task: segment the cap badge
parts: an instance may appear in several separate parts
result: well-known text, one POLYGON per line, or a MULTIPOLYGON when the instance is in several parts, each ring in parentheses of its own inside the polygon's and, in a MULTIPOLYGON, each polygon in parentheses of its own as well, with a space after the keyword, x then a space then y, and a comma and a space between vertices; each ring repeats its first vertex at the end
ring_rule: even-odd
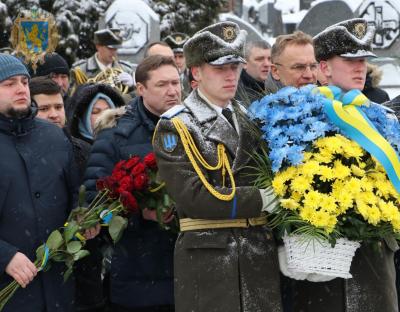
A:
POLYGON ((358 23, 354 25, 354 29, 355 35, 357 38, 361 39, 365 36, 366 30, 366 25, 363 23, 358 23))
POLYGON ((232 26, 226 26, 228 27, 223 27, 223 39, 226 40, 233 40, 235 37, 235 28, 232 26))

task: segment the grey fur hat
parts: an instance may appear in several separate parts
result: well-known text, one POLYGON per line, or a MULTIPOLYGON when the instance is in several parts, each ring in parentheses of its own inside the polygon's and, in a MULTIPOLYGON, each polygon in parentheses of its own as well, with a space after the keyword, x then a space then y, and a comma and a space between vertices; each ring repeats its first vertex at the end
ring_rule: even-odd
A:
POLYGON ((371 45, 375 32, 375 28, 367 23, 366 19, 358 18, 353 18, 355 19, 346 20, 328 27, 314 37, 314 43, 315 53, 317 61, 326 60, 334 56, 340 56, 349 58, 364 57, 377 57, 372 51, 371 45))
POLYGON ((199 66, 204 63, 208 63, 212 65, 220 65, 240 62, 245 64, 244 55, 244 47, 247 33, 245 30, 241 30, 237 24, 232 22, 220 22, 207 27, 199 31, 190 38, 185 44, 183 48, 187 67, 199 66))
POLYGON ((174 32, 176 33, 173 33, 164 38, 163 41, 167 43, 170 46, 174 53, 183 53, 183 47, 184 45, 190 37, 187 34, 179 32, 174 32))

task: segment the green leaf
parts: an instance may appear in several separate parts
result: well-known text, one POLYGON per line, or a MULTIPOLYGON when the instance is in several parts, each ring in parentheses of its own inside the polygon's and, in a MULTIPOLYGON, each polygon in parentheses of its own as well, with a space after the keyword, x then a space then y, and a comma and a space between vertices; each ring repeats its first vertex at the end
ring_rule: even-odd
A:
POLYGON ((88 250, 80 250, 75 254, 74 255, 74 260, 76 261, 81 259, 91 254, 90 253, 88 250))
POLYGON ((48 238, 46 244, 50 251, 55 250, 56 250, 60 247, 61 247, 64 242, 63 238, 61 234, 58 230, 56 230, 52 232, 48 238))
POLYGON ((74 254, 80 251, 82 247, 82 243, 78 241, 71 241, 67 243, 67 249, 68 253, 73 254, 74 254))
POLYGON ((45 245, 43 244, 37 248, 36 253, 36 259, 43 259, 44 253, 44 247, 45 245))
POLYGON ((109 225, 109 233, 114 243, 118 242, 118 241, 121 237, 123 233, 123 232, 127 226, 128 222, 127 219, 120 216, 114 216, 111 221, 109 225))
POLYGON ((70 266, 65 272, 63 276, 64 282, 65 283, 68 279, 72 273, 73 271, 73 266, 70 266))
POLYGON ((70 221, 66 227, 64 229, 64 237, 66 242, 68 243, 75 235, 79 228, 79 227, 76 222, 77 221, 70 221))

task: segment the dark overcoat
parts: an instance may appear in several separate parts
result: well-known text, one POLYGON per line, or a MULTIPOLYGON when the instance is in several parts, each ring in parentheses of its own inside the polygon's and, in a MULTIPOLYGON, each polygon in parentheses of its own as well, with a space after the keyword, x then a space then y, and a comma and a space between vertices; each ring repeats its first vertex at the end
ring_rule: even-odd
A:
MULTIPOLYGON (((129 219, 128 226, 121 239, 115 246, 111 264, 110 280, 111 294, 111 301, 116 304, 131 308, 173 304, 173 251, 176 235, 170 232, 161 229, 157 222, 145 220, 140 216, 134 216, 129 219)), ((137 97, 128 106, 127 111, 117 122, 117 126, 100 131, 94 143, 88 164, 85 179, 85 183, 90 197, 93 198, 96 192, 96 179, 110 175, 115 164, 122 159, 128 159, 134 155, 143 157, 152 151, 151 139, 156 125, 146 114, 141 96, 137 97)))
MULTIPOLYGON (((176 312, 227 312, 281 312, 281 300, 279 288, 279 270, 276 247, 270 231, 265 225, 245 228, 210 229, 180 232, 175 248, 174 266, 175 276, 175 302, 176 312)), ((258 146, 258 142, 247 127, 247 120, 238 104, 233 103, 239 125, 239 132, 235 131, 226 120, 221 117, 195 91, 184 101, 185 109, 176 115, 184 122, 202 156, 212 165, 217 164, 217 145, 222 142, 226 148, 236 184, 236 195, 232 201, 222 201, 211 195, 200 180, 185 152, 178 134, 170 119, 160 120, 153 144, 157 159, 161 178, 166 182, 168 191, 175 200, 179 218, 208 219, 214 220, 259 217, 261 213, 262 201, 259 190, 253 186, 252 178, 246 175, 250 171, 245 167, 250 165, 251 154, 258 146), (177 145, 174 149, 164 147, 163 142, 168 136, 177 138, 177 145)), ((208 181, 220 192, 227 194, 232 190, 228 179, 224 188, 220 171, 206 171, 203 167, 203 172, 208 181)))
MULTIPOLYGON (((6 267, 17 251, 26 255, 31 261, 35 261, 35 249, 46 241, 50 233, 63 225, 72 207, 77 189, 77 182, 74 176, 76 174, 71 145, 60 128, 41 119, 34 119, 33 114, 23 119, 9 119, 0 114, 0 146, 1 152, 0 177, 0 290, 13 280, 5 271, 6 267)), ((3 312, 62 311, 74 311, 73 281, 63 282, 63 271, 66 267, 60 263, 52 263, 51 270, 39 273, 25 289, 18 289, 5 308, 3 312)))

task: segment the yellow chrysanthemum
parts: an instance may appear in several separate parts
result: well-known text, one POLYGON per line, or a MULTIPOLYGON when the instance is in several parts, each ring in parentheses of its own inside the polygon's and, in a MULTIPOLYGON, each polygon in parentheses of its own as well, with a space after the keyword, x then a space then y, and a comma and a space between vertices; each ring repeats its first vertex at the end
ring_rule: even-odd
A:
POLYGON ((320 166, 320 169, 318 173, 320 175, 320 179, 323 181, 329 181, 335 178, 335 176, 334 171, 330 168, 326 166, 322 165, 324 166, 320 166))
POLYGON ((373 192, 369 192, 365 191, 364 192, 360 192, 356 194, 356 199, 362 200, 362 201, 371 205, 377 204, 378 202, 378 198, 373 192))
POLYGON ((280 178, 280 176, 278 173, 273 180, 272 182, 272 186, 276 195, 283 197, 285 194, 287 190, 287 186, 283 183, 285 183, 285 180, 280 178))
POLYGON ((324 228, 328 227, 328 226, 330 222, 330 214, 323 211, 316 211, 313 215, 311 221, 310 221, 314 226, 324 228))
POLYGON ((292 210, 296 210, 299 206, 299 203, 296 201, 290 198, 288 199, 282 199, 280 200, 281 206, 282 207, 286 209, 292 210))
POLYGON ((391 223, 393 227, 393 228, 396 232, 400 232, 400 215, 398 216, 391 221, 391 223))
POLYGON ((320 163, 328 163, 332 161, 333 157, 333 155, 328 153, 329 154, 316 153, 313 155, 313 159, 320 163))
POLYGON ((293 191, 290 196, 291 199, 297 202, 300 202, 304 195, 304 193, 300 193, 300 192, 293 191))
POLYGON ((380 221, 381 219, 381 213, 379 209, 374 205, 373 206, 368 208, 367 213, 367 222, 371 224, 376 226, 380 221))
POLYGON ((298 192, 304 193, 305 191, 310 189, 311 187, 310 183, 311 181, 309 178, 301 175, 297 176, 298 177, 293 178, 290 185, 292 190, 298 192))
POLYGON ((335 200, 336 199, 331 196, 323 194, 321 203, 320 204, 323 210, 327 212, 328 213, 337 213, 337 205, 335 200))
POLYGON ((303 175, 307 176, 311 176, 316 174, 319 170, 319 165, 318 161, 312 160, 310 160, 306 162, 305 161, 304 165, 300 166, 299 169, 303 175))
POLYGON ((299 214, 301 219, 307 221, 311 222, 315 213, 315 210, 313 208, 309 207, 304 207, 300 210, 300 214, 299 214))
POLYGON ((361 186, 362 190, 369 192, 372 192, 374 188, 374 181, 368 177, 364 176, 365 177, 361 178, 361 186))
POLYGON ((342 190, 340 193, 335 196, 338 203, 340 213, 344 213, 348 209, 352 207, 353 207, 353 196, 350 192, 346 192, 342 190))
POLYGON ((312 158, 313 157, 313 153, 309 152, 304 152, 303 155, 304 158, 303 159, 304 162, 306 162, 312 158))
POLYGON ((350 176, 351 172, 350 168, 342 164, 341 161, 337 160, 335 160, 334 163, 333 172, 334 170, 335 176, 339 179, 343 179, 349 176, 350 176))
POLYGON ((322 194, 317 191, 311 190, 313 191, 310 191, 306 194, 304 196, 303 204, 305 208, 311 208, 315 209, 315 208, 319 207, 319 203, 321 202, 322 194))
POLYGON ((352 166, 351 164, 351 170, 353 174, 359 177, 363 177, 365 175, 365 171, 359 167, 353 164, 352 166))
POLYGON ((361 190, 361 180, 357 178, 353 177, 346 182, 346 185, 345 190, 346 190, 354 194, 358 194, 361 190))
POLYGON ((353 141, 349 140, 347 140, 347 143, 344 149, 343 150, 343 155, 347 158, 353 157, 354 158, 358 159, 362 157, 364 153, 362 149, 358 144, 353 141))
POLYGON ((390 182, 386 180, 387 181, 381 180, 377 181, 375 181, 376 192, 377 194, 386 198, 390 195, 392 190, 392 186, 390 182))
POLYGON ((382 220, 385 221, 391 221, 395 219, 400 216, 398 208, 394 205, 394 203, 390 201, 388 202, 386 202, 382 200, 379 201, 379 206, 382 216, 382 220))

